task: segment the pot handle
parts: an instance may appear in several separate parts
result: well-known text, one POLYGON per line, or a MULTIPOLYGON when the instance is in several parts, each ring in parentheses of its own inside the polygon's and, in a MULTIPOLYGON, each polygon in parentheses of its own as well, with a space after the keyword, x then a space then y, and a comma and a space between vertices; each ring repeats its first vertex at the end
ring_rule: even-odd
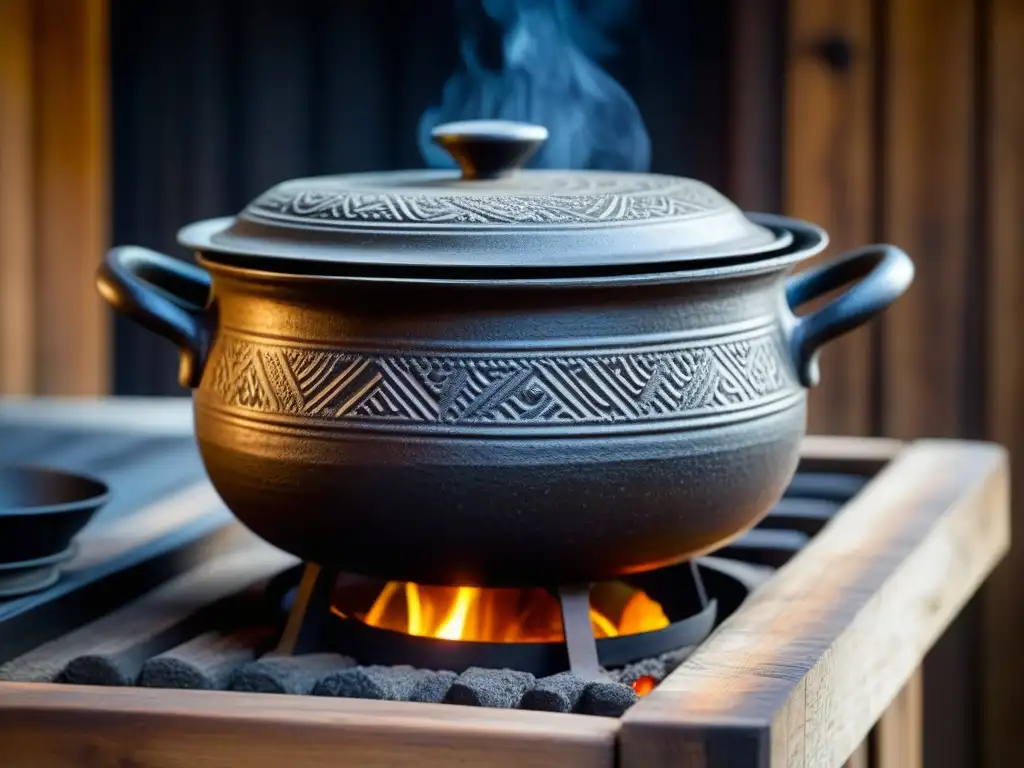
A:
POLYGON ((853 284, 845 293, 809 315, 797 318, 789 334, 789 344, 801 383, 805 387, 817 386, 819 380, 818 353, 827 342, 865 323, 886 309, 908 289, 914 278, 914 264, 904 251, 889 244, 875 244, 846 253, 827 263, 792 276, 786 284, 785 295, 791 311, 843 285, 853 284))
POLYGON ((130 317, 146 328, 174 342, 180 350, 179 382, 183 387, 194 388, 198 386, 206 362, 212 334, 206 308, 210 301, 211 281, 210 274, 198 266, 137 246, 111 248, 98 270, 96 283, 99 294, 119 312, 130 317))

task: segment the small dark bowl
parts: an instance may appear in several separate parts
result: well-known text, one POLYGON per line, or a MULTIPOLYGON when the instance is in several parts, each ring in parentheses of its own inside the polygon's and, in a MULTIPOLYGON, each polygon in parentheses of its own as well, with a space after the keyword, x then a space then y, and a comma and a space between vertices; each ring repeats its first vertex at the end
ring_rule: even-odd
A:
POLYGON ((103 482, 87 476, 49 469, 30 467, 2 467, 0 471, 0 564, 27 561, 48 557, 66 550, 71 544, 73 538, 109 499, 109 489, 103 482))

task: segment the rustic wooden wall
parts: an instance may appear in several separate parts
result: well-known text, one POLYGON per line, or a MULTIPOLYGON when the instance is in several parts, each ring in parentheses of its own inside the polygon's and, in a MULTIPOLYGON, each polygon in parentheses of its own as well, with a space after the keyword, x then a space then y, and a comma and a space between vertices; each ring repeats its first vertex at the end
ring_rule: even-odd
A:
MULTIPOLYGON (((916 285, 878 325, 852 334, 822 356, 823 385, 813 395, 810 427, 812 432, 884 435, 905 438, 932 436, 984 437, 1001 442, 1013 451, 1016 483, 1024 482, 1024 414, 1019 403, 1024 390, 1024 354, 1019 339, 1024 326, 1024 112, 1018 82, 1024 67, 1024 2, 1011 0, 789 0, 786 78, 784 196, 787 213, 821 222, 833 236, 832 255, 844 247, 884 239, 906 248, 918 266, 916 285)), ((1016 595, 1024 579, 1024 552, 1018 532, 1014 551, 987 589, 982 605, 971 606, 929 659, 925 677, 926 765, 1015 765, 1024 727, 1024 664, 1012 644, 1024 629, 1024 602, 1016 595)), ((1024 508, 1018 505, 1016 531, 1024 531, 1024 508)))
MULTIPOLYGON (((985 296, 982 305, 985 334, 981 344, 986 384, 982 412, 985 435, 1010 447, 1015 489, 1024 486, 1024 345, 1021 340, 1024 329, 1024 101, 1021 97, 1020 77, 1024 70, 1024 3, 1019 0, 992 0, 984 22, 984 98, 988 116, 983 125, 984 210, 980 221, 987 258, 984 279, 985 296)), ((985 593, 986 635, 984 682, 988 705, 985 720, 986 766, 1009 765, 1020 760, 1020 744, 1024 742, 1024 665, 1019 646, 1024 632, 1024 602, 1021 598, 1021 587, 1024 583, 1024 515, 1018 502, 1010 558, 996 574, 985 593)))
POLYGON ((92 275, 106 245, 108 226, 107 183, 109 172, 107 149, 107 14, 104 0, 0 0, 0 394, 96 394, 108 391, 108 317, 93 288, 92 275))

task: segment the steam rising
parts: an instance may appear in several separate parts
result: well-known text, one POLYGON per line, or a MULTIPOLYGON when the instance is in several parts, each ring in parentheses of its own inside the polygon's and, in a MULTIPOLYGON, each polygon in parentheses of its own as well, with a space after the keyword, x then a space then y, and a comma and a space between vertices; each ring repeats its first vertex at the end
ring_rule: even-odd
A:
POLYGON ((606 34, 622 19, 629 0, 479 0, 486 15, 501 28, 501 68, 489 68, 481 61, 479 35, 472 31, 463 34, 460 43, 462 66, 445 84, 441 105, 426 110, 419 123, 419 146, 428 166, 451 168, 454 164, 445 151, 431 143, 430 130, 439 123, 473 119, 504 119, 540 124, 548 128, 550 136, 530 164, 535 167, 548 168, 647 171, 650 164, 650 140, 638 109, 625 89, 593 60, 610 54, 614 50, 606 34))

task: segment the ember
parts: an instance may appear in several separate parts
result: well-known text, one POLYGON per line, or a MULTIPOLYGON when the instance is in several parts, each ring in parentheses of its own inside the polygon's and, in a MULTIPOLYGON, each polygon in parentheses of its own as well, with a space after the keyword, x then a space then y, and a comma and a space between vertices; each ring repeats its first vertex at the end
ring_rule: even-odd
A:
MULTIPOLYGON (((432 587, 400 582, 387 582, 367 612, 347 611, 337 604, 331 609, 340 616, 351 615, 371 626, 416 636, 468 641, 515 643, 559 642, 564 640, 559 603, 551 593, 543 589, 493 589, 470 587, 432 587)), ((669 622, 661 605, 641 591, 621 582, 611 582, 596 586, 591 593, 591 623, 595 637, 601 638, 655 631, 668 626, 669 622)))
POLYGON ((632 682, 631 687, 638 696, 645 696, 653 690, 657 684, 657 682, 653 676, 645 675, 638 678, 632 682))

